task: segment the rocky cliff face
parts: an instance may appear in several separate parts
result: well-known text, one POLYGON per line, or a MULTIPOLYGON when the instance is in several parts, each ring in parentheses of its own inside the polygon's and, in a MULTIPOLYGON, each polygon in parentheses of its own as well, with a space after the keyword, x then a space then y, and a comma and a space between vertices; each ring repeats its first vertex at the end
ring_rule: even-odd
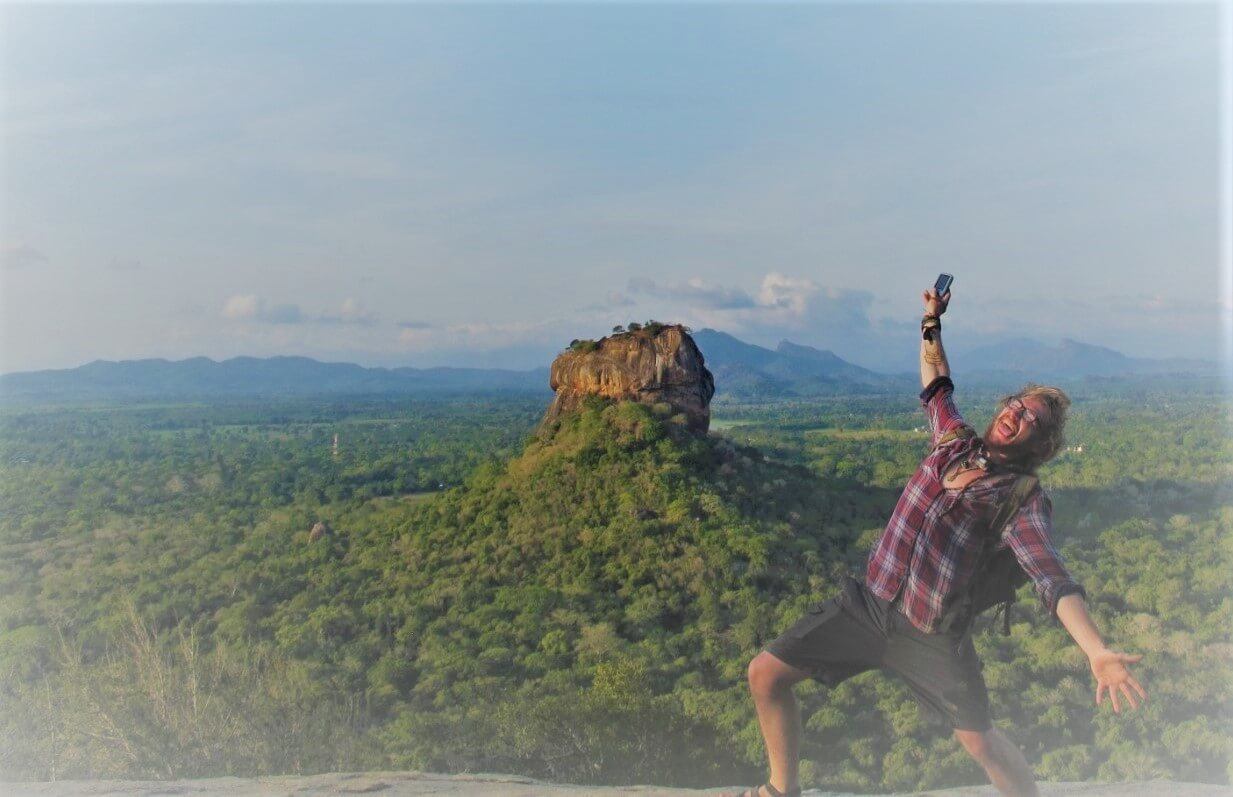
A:
POLYGON ((550 374, 550 385, 556 394, 544 418, 544 425, 549 424, 562 414, 576 409, 587 396, 598 396, 614 400, 630 400, 648 404, 668 403, 675 413, 683 413, 689 429, 703 435, 709 427, 709 403, 714 393, 714 382, 700 351, 684 327, 679 325, 654 325, 640 330, 615 334, 597 341, 578 341, 554 360, 550 374))

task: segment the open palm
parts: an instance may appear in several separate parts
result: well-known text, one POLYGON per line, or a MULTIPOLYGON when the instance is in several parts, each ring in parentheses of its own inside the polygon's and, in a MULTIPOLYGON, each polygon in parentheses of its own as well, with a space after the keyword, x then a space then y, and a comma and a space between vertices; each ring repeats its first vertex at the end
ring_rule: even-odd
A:
POLYGON ((1145 701, 1147 697, 1146 691, 1132 675, 1127 665, 1138 662, 1143 656, 1135 654, 1125 654, 1114 651, 1104 651, 1093 656, 1090 661, 1092 671, 1097 681, 1096 694, 1096 705, 1100 705, 1107 693, 1115 713, 1120 713, 1121 709, 1119 692, 1133 708, 1138 708, 1140 698, 1145 701))

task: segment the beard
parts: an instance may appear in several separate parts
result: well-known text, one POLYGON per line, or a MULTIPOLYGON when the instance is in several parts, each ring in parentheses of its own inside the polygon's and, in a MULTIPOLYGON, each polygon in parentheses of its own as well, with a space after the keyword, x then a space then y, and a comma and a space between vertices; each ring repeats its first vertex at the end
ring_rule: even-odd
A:
POLYGON ((998 443, 993 441, 993 435, 997 421, 996 415, 988 426, 981 440, 987 454, 992 461, 1015 470, 1032 471, 1036 465, 1037 453, 1029 440, 1007 443, 998 443))

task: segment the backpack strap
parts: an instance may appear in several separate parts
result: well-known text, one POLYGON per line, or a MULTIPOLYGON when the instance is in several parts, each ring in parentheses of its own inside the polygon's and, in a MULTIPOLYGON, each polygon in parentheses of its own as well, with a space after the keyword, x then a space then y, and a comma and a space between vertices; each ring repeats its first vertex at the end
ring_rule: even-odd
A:
POLYGON ((976 437, 976 431, 971 427, 967 425, 960 425, 940 437, 934 446, 935 449, 951 442, 957 439, 968 439, 976 437))
MULTIPOLYGON (((996 545, 996 538, 1001 536, 1002 531, 1023 505, 1028 497, 1038 485, 1038 477, 1028 474, 1021 474, 1017 478, 1006 498, 1003 502, 989 527, 991 538, 987 544, 991 546, 989 550, 996 545)), ((1011 598, 1001 604, 1000 610, 1003 616, 1003 635, 1009 636, 1010 632, 1011 598)))
MULTIPOLYGON (((1038 484, 1037 477, 1022 473, 1017 478, 999 506, 992 521, 984 528, 985 540, 974 569, 974 575, 965 592, 944 616, 941 628, 945 630, 951 629, 958 623, 964 623, 963 636, 969 632, 980 612, 992 606, 999 606, 1004 618, 1004 634, 1009 634, 1010 605, 1013 601, 1013 594, 994 603, 990 599, 1004 595, 1007 591, 994 587, 990 588, 990 566, 1001 556, 1010 552, 997 550, 997 543, 1003 528, 1009 523, 1038 484), (993 589, 993 595, 988 594, 989 589, 993 589)), ((997 576, 1000 587, 1015 586, 1015 580, 1008 572, 997 576), (1007 579, 1004 584, 999 579, 1007 579)), ((1022 573, 1021 567, 1015 560, 1014 565, 1022 573)))
POLYGON ((989 527, 989 533, 1000 536, 1001 532, 1023 505, 1031 493, 1038 486, 1039 480, 1035 475, 1027 474, 1020 474, 999 509, 989 527))

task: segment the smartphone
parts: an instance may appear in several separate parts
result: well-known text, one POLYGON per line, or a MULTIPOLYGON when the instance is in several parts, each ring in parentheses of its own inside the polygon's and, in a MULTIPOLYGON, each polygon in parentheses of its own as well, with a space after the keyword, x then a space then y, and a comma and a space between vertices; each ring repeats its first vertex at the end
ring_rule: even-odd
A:
POLYGON ((953 276, 951 274, 943 273, 939 275, 934 287, 937 296, 941 297, 949 290, 954 280, 953 276))

